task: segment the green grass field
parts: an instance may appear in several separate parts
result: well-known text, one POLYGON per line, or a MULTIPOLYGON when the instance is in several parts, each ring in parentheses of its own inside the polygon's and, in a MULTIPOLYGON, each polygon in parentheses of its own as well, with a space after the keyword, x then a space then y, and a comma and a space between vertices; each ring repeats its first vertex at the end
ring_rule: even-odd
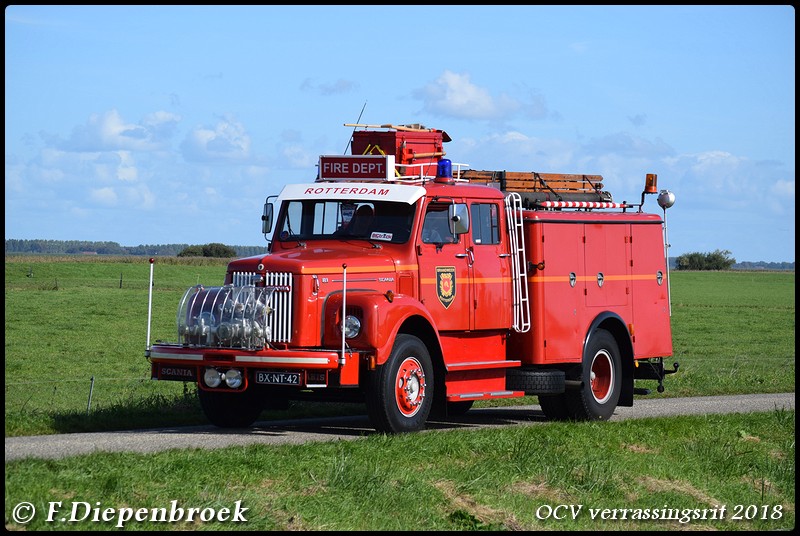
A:
MULTIPOLYGON (((200 423, 206 422, 195 399, 193 388, 177 382, 149 381, 150 367, 143 354, 147 343, 147 313, 150 266, 147 258, 25 257, 6 257, 5 314, 5 430, 7 436, 200 423)), ((647 395, 671 397, 766 392, 793 392, 795 383, 794 296, 794 272, 672 272, 672 291, 674 359, 681 364, 679 373, 666 377, 664 394, 647 395)), ((177 340, 175 317, 177 305, 186 288, 199 283, 215 285, 223 281, 226 261, 217 259, 188 259, 168 258, 155 261, 151 340, 177 340)), ((351 405, 296 404, 292 414, 362 411, 351 405)), ((506 403, 520 404, 519 398, 506 403)))
MULTIPOLYGON (((398 436, 370 435, 359 440, 276 447, 259 445, 212 450, 182 449, 152 454, 100 453, 57 460, 24 460, 5 463, 6 530, 429 530, 736 530, 791 530, 795 524, 795 411, 776 410, 764 413, 678 417, 598 423, 552 423, 487 430, 432 431, 398 436), (173 500, 178 507, 220 512, 240 501, 246 522, 121 520, 128 512, 169 510, 173 500), (38 511, 30 522, 19 521, 19 514, 29 511, 27 502, 38 511), (48 522, 47 511, 64 508, 48 522), (77 520, 71 521, 70 506, 77 508, 77 520)), ((193 393, 178 382, 151 382, 145 357, 149 263, 145 260, 113 261, 6 257, 6 436, 204 423, 193 393), (95 377, 91 406, 87 408, 91 377, 95 377)), ((794 273, 672 272, 674 360, 681 362, 680 372, 668 377, 662 397, 794 391, 794 273)), ((197 283, 220 284, 225 263, 185 266, 165 259, 156 263, 152 338, 174 339, 175 309, 184 289, 197 283)), ((297 405, 290 414, 362 411, 350 406, 297 405)))

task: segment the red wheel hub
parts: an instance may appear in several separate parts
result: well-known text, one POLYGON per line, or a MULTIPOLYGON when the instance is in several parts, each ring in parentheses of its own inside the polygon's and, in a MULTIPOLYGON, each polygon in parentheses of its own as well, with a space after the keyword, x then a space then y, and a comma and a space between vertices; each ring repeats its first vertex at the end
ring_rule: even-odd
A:
POLYGON ((410 417, 416 414, 421 408, 426 392, 426 383, 424 371, 419 361, 413 357, 408 357, 403 360, 398 370, 395 383, 395 397, 398 408, 403 415, 410 417))
POLYGON ((611 360, 611 356, 603 351, 599 351, 595 356, 592 362, 590 377, 590 382, 592 393, 597 403, 601 404, 605 403, 613 392, 614 388, 614 384, 613 364, 611 360))

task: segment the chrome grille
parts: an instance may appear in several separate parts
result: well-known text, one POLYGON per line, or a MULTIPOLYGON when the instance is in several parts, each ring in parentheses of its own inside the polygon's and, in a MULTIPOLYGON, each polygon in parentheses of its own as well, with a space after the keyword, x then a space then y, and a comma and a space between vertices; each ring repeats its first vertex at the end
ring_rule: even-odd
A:
POLYGON ((292 273, 286 273, 268 272, 265 276, 265 284, 266 288, 273 288, 276 290, 272 293, 270 304, 272 312, 267 318, 267 325, 270 336, 269 342, 278 342, 287 343, 291 341, 293 312, 292 307, 293 300, 292 273))
POLYGON ((292 330, 292 278, 290 273, 268 273, 264 276, 254 272, 233 272, 231 284, 220 287, 204 287, 200 285, 187 289, 179 306, 177 320, 179 338, 183 344, 198 347, 261 349, 268 343, 281 342, 290 342, 292 330), (262 281, 266 282, 264 286, 254 286, 262 281))

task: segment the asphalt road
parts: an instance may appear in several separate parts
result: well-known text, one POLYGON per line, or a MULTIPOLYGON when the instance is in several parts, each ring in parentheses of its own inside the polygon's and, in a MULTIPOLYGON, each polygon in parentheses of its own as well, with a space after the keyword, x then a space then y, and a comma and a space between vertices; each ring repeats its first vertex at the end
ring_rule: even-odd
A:
MULTIPOLYGON (((112 432, 63 434, 58 435, 13 437, 5 439, 5 462, 27 458, 56 459, 100 451, 148 453, 173 449, 188 449, 193 448, 212 449, 238 445, 265 444, 271 445, 300 444, 315 441, 351 440, 376 433, 365 416, 349 416, 275 421, 260 421, 248 429, 225 430, 210 426, 196 426, 112 432)), ((686 415, 760 412, 778 409, 795 410, 795 393, 779 394, 756 394, 729 396, 649 399, 636 400, 633 407, 619 407, 610 420, 614 421, 639 418, 686 415)), ((527 426, 547 423, 538 405, 488 408, 474 408, 462 417, 428 422, 427 430, 468 429, 508 426, 527 426)))

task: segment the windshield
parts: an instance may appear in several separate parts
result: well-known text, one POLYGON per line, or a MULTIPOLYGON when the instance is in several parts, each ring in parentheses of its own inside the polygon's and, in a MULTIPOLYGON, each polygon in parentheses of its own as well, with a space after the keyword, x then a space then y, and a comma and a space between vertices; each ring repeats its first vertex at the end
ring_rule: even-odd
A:
POLYGON ((400 202, 352 200, 298 200, 285 202, 276 233, 278 241, 302 241, 332 239, 362 239, 395 243, 404 243, 409 239, 414 216, 414 205, 400 202))

